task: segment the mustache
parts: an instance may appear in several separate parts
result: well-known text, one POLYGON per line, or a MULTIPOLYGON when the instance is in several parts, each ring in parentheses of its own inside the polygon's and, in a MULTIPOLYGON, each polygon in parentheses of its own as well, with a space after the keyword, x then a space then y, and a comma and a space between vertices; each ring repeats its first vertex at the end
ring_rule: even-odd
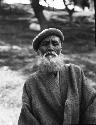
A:
POLYGON ((44 57, 48 57, 46 56, 49 55, 58 56, 55 51, 47 51, 44 55, 44 57))

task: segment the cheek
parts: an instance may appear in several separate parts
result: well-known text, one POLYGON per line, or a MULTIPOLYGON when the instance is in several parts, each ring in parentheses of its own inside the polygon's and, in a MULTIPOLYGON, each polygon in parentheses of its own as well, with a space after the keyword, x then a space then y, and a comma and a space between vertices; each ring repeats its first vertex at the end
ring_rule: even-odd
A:
POLYGON ((46 50, 46 48, 45 47, 41 47, 39 50, 42 55, 45 54, 46 50))
POLYGON ((58 54, 59 55, 61 51, 61 47, 56 47, 55 50, 56 54, 58 54))
MULTIPOLYGON (((39 48, 39 50, 42 56, 43 55, 46 53, 46 52, 48 48, 43 46, 39 48)), ((61 46, 56 46, 58 47, 53 47, 53 50, 57 53, 55 54, 59 55, 61 51, 61 46)))

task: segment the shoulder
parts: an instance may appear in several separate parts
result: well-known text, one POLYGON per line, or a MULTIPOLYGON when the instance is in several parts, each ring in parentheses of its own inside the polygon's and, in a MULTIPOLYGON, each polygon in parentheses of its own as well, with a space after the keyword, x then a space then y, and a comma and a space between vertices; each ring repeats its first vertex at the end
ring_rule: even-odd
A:
POLYGON ((34 83, 38 77, 38 72, 35 72, 33 73, 26 79, 25 84, 29 85, 34 83))
POLYGON ((26 93, 27 92, 29 93, 32 92, 30 93, 34 92, 35 89, 38 81, 37 78, 38 80, 38 73, 36 72, 34 73, 32 73, 26 80, 23 86, 23 92, 25 92, 26 93))
POLYGON ((72 63, 65 63, 66 62, 65 59, 67 58, 69 57, 67 57, 61 53, 61 55, 60 55, 64 62, 64 66, 64 67, 69 68, 71 67, 72 68, 75 70, 81 71, 82 69, 80 66, 72 63))
POLYGON ((81 84, 82 79, 86 78, 85 77, 85 76, 82 69, 79 65, 71 64, 66 64, 67 70, 68 68, 69 78, 74 81, 75 81, 79 84, 81 84))
POLYGON ((70 63, 69 64, 65 64, 65 68, 66 67, 70 70, 75 73, 76 71, 76 73, 80 73, 82 70, 82 68, 78 65, 70 63))

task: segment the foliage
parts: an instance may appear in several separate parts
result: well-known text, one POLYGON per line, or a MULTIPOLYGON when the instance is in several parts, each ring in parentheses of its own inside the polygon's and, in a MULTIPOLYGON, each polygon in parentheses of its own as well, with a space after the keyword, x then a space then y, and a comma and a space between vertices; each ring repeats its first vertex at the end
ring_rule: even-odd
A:
POLYGON ((82 7, 84 9, 85 7, 89 7, 88 8, 92 5, 90 4, 94 4, 93 8, 94 7, 95 9, 95 0, 66 0, 68 1, 64 0, 63 0, 65 5, 66 1, 68 4, 72 4, 82 7))

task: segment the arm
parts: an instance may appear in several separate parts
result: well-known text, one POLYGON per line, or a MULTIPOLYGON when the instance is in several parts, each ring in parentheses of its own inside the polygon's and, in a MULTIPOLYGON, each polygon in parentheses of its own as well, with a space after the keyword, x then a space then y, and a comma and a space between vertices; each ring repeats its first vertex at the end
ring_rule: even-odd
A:
POLYGON ((23 103, 22 106, 21 111, 18 122, 18 125, 40 125, 38 121, 35 117, 32 111, 31 102, 32 97, 31 96, 30 92, 31 92, 30 88, 27 83, 25 83, 23 88, 22 103, 23 103))
POLYGON ((81 106, 80 110, 81 108, 80 113, 80 123, 83 124, 81 123, 88 124, 96 124, 96 90, 94 86, 96 86, 95 84, 93 87, 92 83, 89 83, 85 77, 83 71, 81 71, 81 78, 82 76, 81 81, 81 106))

